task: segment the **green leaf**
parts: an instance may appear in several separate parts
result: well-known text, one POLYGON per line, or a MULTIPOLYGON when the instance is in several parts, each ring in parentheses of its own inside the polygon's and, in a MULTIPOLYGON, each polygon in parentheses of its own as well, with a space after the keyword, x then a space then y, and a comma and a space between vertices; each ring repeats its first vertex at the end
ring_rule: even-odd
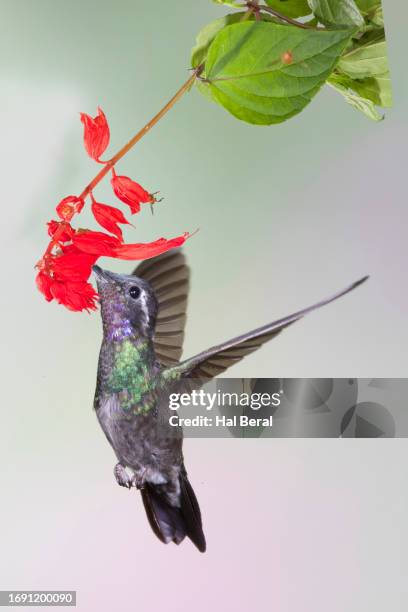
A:
POLYGON ((390 75, 389 72, 376 77, 354 80, 344 75, 339 75, 338 78, 341 79, 342 84, 352 89, 361 96, 370 100, 376 105, 384 107, 391 107, 393 102, 392 99, 392 91, 390 75))
POLYGON ((378 27, 384 28, 384 22, 383 11, 382 6, 378 7, 377 8, 369 17, 370 22, 377 26, 378 27))
POLYGON ((293 26, 282 25, 270 22, 244 22, 225 27, 216 36, 209 49, 202 78, 211 92, 212 98, 238 118, 253 124, 272 124, 282 122, 302 111, 317 93, 332 71, 340 55, 348 43, 355 30, 306 30, 293 26), (283 54, 292 54, 292 60, 290 64, 283 62, 283 54))
POLYGON ((337 91, 342 94, 346 101, 352 106, 363 113, 372 120, 377 122, 383 120, 383 116, 379 112, 372 101, 357 94, 350 90, 339 82, 334 81, 336 80, 328 79, 328 84, 337 91))
POLYGON ((300 17, 307 16, 311 14, 311 10, 307 0, 265 0, 266 4, 273 9, 291 18, 295 18, 300 17))
POLYGON ((310 7, 315 15, 319 20, 322 23, 329 26, 358 26, 360 27, 364 25, 364 20, 354 0, 309 0, 310 7))
POLYGON ((380 75, 388 72, 388 63, 385 39, 383 41, 356 47, 342 57, 339 62, 338 67, 342 72, 354 79, 358 79, 380 75))
POLYGON ((381 0, 356 0, 356 3, 358 7, 362 13, 367 14, 371 12, 381 5, 381 0))
POLYGON ((208 87, 206 83, 199 81, 201 80, 196 80, 195 84, 197 88, 204 97, 206 97, 209 101, 216 102, 216 101, 213 97, 211 89, 208 87))
POLYGON ((198 34, 196 38, 196 44, 192 50, 191 59, 191 63, 193 68, 197 67, 205 60, 209 46, 212 42, 217 34, 226 26, 240 21, 245 13, 241 12, 239 13, 230 14, 215 20, 205 26, 198 34))

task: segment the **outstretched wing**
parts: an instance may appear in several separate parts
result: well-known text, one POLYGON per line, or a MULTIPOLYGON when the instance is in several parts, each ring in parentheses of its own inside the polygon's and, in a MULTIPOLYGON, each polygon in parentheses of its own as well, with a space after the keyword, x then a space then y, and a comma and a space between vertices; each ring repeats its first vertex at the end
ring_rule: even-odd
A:
POLYGON ((157 257, 144 261, 134 270, 132 274, 147 281, 152 287, 158 301, 159 307, 154 339, 155 356, 162 366, 167 367, 177 364, 180 360, 182 353, 190 277, 190 271, 183 253, 179 250, 171 250, 157 257))
POLYGON ((171 372, 193 379, 208 380, 217 376, 249 354, 255 351, 265 343, 275 337, 284 329, 310 312, 331 302, 350 292, 368 279, 366 276, 345 289, 322 301, 307 308, 230 340, 201 353, 194 357, 183 362, 171 369, 171 372))

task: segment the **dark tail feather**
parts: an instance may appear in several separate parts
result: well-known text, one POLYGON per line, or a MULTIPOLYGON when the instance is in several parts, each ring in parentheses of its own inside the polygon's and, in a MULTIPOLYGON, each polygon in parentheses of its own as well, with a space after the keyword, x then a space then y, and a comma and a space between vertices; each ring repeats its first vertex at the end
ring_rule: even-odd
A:
POLYGON ((172 541, 179 545, 187 535, 201 552, 205 552, 206 548, 205 538, 203 533, 200 509, 194 492, 185 473, 180 476, 180 500, 181 504, 180 508, 171 506, 164 496, 160 489, 160 485, 154 485, 147 483, 141 490, 142 498, 148 520, 151 527, 156 536, 164 543, 168 543, 172 541))
POLYGON ((203 531, 201 513, 198 502, 193 489, 189 481, 186 473, 185 472, 180 476, 181 498, 181 512, 185 521, 186 529, 186 534, 196 546, 200 552, 205 552, 206 548, 206 541, 203 531))
POLYGON ((163 543, 167 543, 173 540, 177 545, 183 540, 186 534, 184 523, 179 509, 174 507, 170 506, 163 496, 159 492, 156 486, 150 484, 146 484, 141 490, 143 502, 150 525, 153 531, 156 535, 163 543))

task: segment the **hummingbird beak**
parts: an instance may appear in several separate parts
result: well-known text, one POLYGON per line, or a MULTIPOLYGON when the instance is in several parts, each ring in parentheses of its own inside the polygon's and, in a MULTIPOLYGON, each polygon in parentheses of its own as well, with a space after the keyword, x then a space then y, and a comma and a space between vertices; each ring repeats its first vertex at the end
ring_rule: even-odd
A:
POLYGON ((102 268, 97 265, 93 265, 92 269, 95 275, 98 282, 101 281, 107 281, 112 280, 110 272, 102 269, 102 268))
POLYGON ((126 280, 131 281, 135 281, 139 280, 133 275, 125 275, 116 273, 102 269, 99 265, 95 265, 91 267, 95 275, 97 282, 110 282, 121 283, 126 280))

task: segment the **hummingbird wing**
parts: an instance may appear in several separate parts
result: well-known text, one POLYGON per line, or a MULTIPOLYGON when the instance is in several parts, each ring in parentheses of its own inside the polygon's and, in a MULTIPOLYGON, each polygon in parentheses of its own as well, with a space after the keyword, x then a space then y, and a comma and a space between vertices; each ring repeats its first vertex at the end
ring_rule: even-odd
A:
POLYGON ((275 337, 284 329, 310 312, 331 302, 350 292, 368 279, 367 275, 345 289, 326 299, 295 313, 211 348, 165 371, 164 375, 170 379, 175 375, 189 378, 204 381, 211 379, 220 374, 249 354, 255 351, 265 343, 275 337))
POLYGON ((154 347, 157 360, 164 367, 171 366, 179 362, 182 354, 190 278, 190 270, 187 264, 185 255, 179 250, 171 250, 157 257, 144 261, 134 270, 132 274, 147 281, 152 287, 158 301, 159 306, 154 339, 154 347))

